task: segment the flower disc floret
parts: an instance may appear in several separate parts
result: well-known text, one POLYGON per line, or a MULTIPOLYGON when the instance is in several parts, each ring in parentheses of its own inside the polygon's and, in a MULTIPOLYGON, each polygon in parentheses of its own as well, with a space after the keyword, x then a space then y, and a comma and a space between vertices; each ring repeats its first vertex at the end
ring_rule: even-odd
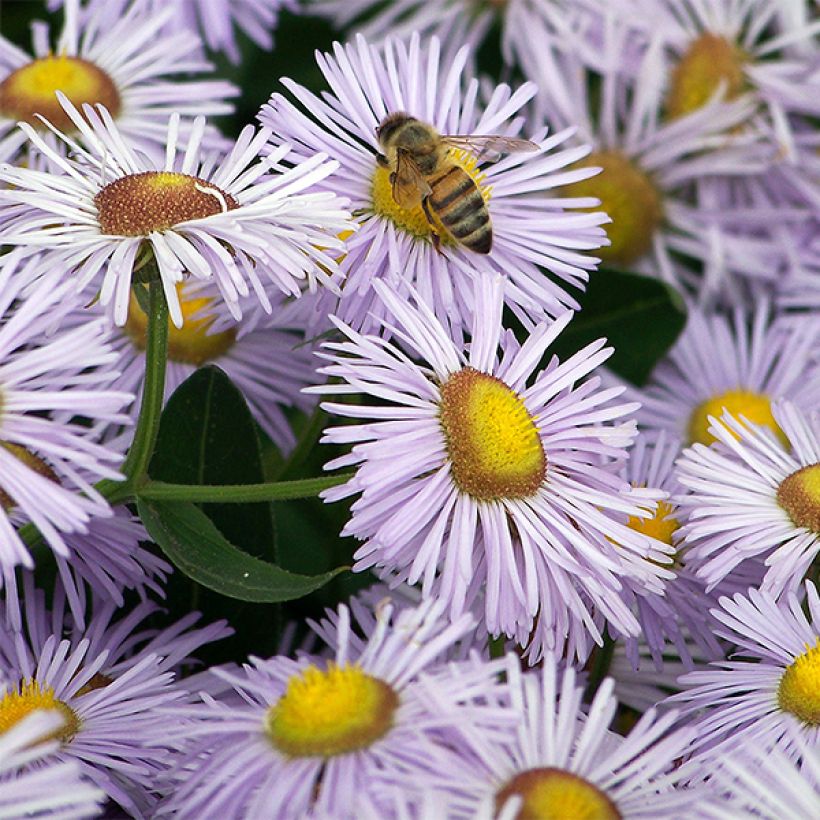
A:
POLYGON ((627 265, 639 259, 652 248, 653 239, 663 219, 663 205, 661 193, 647 172, 641 169, 635 162, 620 151, 612 150, 592 153, 576 167, 598 167, 602 169, 600 174, 568 185, 563 190, 566 195, 573 197, 597 197, 602 203, 594 210, 604 210, 613 221, 605 227, 611 244, 599 250, 598 255, 605 261, 627 265))
POLYGON ((794 524, 799 527, 804 527, 812 532, 820 534, 820 463, 815 463, 801 468, 787 476, 779 485, 776 495, 777 501, 788 514, 794 524))
POLYGON ((768 427, 786 446, 789 442, 775 420, 771 408, 771 399, 767 395, 744 389, 734 389, 709 398, 695 407, 690 416, 688 430, 690 443, 712 444, 716 439, 709 430, 710 424, 708 417, 721 418, 725 409, 737 418, 745 417, 750 422, 768 427))
POLYGON ((203 218, 238 208, 239 204, 233 197, 207 181, 187 174, 165 171, 150 171, 125 176, 110 183, 101 189, 94 198, 101 230, 103 234, 123 236, 141 236, 156 231, 165 231, 183 222, 203 218))
POLYGON ((693 41, 674 69, 666 102, 667 117, 675 118, 692 112, 706 104, 718 89, 721 83, 725 84, 725 99, 734 99, 744 91, 744 65, 746 58, 741 50, 726 38, 706 31, 693 41))
POLYGON ((519 794, 523 799, 521 807, 514 820, 563 820, 568 817, 577 820, 619 820, 622 816, 606 794, 585 779, 560 768, 546 767, 530 769, 519 773, 498 792, 495 805, 500 810, 509 798, 519 794))
POLYGON ((632 516, 628 519, 627 525, 632 529, 670 545, 673 545, 673 537, 680 525, 679 521, 673 515, 674 509, 673 505, 665 501, 660 501, 652 517, 647 518, 632 516))
POLYGON ((398 695, 390 685, 353 664, 338 666, 332 663, 324 671, 312 665, 289 681, 286 692, 267 713, 265 730, 273 745, 281 752, 292 757, 330 757, 348 753, 370 746, 390 730, 399 701, 398 695))
POLYGON ((441 387, 440 413, 454 482, 459 489, 479 500, 488 501, 501 498, 525 498, 533 495, 542 484, 546 471, 546 458, 535 423, 520 397, 500 379, 468 367, 451 376, 441 387))
POLYGON ((47 685, 41 686, 36 680, 21 681, 20 683, 6 692, 0 700, 0 737, 30 714, 38 710, 56 710, 63 716, 63 726, 53 732, 38 739, 38 744, 57 739, 64 743, 69 742, 80 728, 80 720, 74 710, 56 696, 53 688, 47 685))
POLYGON ((795 715, 804 723, 813 726, 820 726, 820 637, 812 648, 807 646, 805 652, 796 658, 785 670, 778 686, 777 697, 780 708, 795 715))
POLYGON ((120 113, 121 101, 116 85, 108 74, 94 63, 79 57, 60 55, 37 59, 12 72, 0 84, 0 116, 26 122, 42 130, 46 128, 39 117, 43 117, 60 129, 73 130, 71 121, 59 103, 55 93, 60 90, 76 105, 103 103, 115 118, 120 113))

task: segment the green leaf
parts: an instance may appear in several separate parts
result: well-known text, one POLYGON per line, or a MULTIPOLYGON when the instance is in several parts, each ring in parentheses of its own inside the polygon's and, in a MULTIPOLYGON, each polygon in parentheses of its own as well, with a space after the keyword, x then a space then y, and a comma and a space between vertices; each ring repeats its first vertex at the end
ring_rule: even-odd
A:
MULTIPOLYGON (((196 371, 174 392, 163 411, 155 452, 148 470, 151 479, 168 483, 205 485, 257 484, 265 481, 260 445, 255 422, 243 396, 223 371, 213 365, 196 371)), ((202 509, 226 539, 248 553, 264 559, 276 561, 272 504, 264 502, 235 504, 204 503, 202 509)))
POLYGON ((282 602, 302 597, 321 587, 347 567, 342 567, 314 576, 291 573, 245 553, 227 541, 204 513, 193 504, 185 502, 160 502, 138 499, 137 504, 139 514, 148 532, 175 566, 198 583, 225 596, 244 601, 260 603, 282 602))
POLYGON ((606 366, 624 378, 640 386, 645 382, 655 365, 676 340, 686 323, 686 312, 681 298, 672 288, 657 280, 635 274, 605 269, 592 274, 587 290, 579 298, 581 308, 570 324, 550 348, 550 353, 556 353, 563 361, 585 345, 601 337, 606 337, 615 350, 606 366))

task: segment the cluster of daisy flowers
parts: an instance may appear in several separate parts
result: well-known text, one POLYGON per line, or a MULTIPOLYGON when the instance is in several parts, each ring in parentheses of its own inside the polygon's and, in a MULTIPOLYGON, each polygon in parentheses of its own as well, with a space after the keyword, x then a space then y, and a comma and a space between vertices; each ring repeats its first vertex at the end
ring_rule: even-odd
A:
MULTIPOLYGON (((0 817, 359 818, 811 818, 820 814, 820 255, 819 18, 811 0, 427 0, 48 0, 31 26, 31 44, 0 40, 0 817), (179 485, 152 480, 155 454, 173 463, 161 407, 202 367, 221 369, 245 404, 257 452, 230 454, 237 463, 254 460, 266 482, 253 485, 179 485), (685 327, 640 385, 625 380, 599 325, 617 328, 620 313, 585 307, 585 289, 623 281, 627 270, 665 304, 627 306, 658 323, 685 312, 685 327), (256 120, 230 131, 224 120, 247 93, 214 73, 220 63, 240 78, 244 54, 275 47, 280 16, 296 32, 309 15, 332 21, 340 40, 265 92, 256 120), (298 553, 302 573, 327 522, 342 521, 332 540, 363 588, 325 587, 324 598, 287 605, 313 586, 269 560, 298 553), (243 555, 219 528, 228 501, 278 500, 269 555, 243 555), (251 588, 233 624, 210 613, 227 580, 251 588), (314 494, 315 523, 282 500, 314 494), (281 482, 323 462, 326 476, 281 482), (489 77, 487 52, 502 66, 489 77)), ((202 422, 200 468, 214 444, 209 406, 181 409, 202 422)))

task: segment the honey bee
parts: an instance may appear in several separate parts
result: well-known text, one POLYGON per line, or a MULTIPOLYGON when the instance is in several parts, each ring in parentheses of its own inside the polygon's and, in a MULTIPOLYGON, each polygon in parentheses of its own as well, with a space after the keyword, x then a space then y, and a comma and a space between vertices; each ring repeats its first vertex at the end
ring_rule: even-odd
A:
POLYGON ((478 155, 538 150, 538 145, 528 140, 495 135, 442 135, 431 125, 402 112, 395 112, 385 117, 375 131, 383 152, 376 157, 379 164, 391 171, 390 179, 393 199, 401 207, 410 209, 420 205, 430 225, 435 249, 440 250, 440 238, 433 219, 434 212, 451 237, 475 253, 487 254, 491 251, 493 236, 489 212, 479 187, 470 175, 454 161, 449 152, 451 147, 470 151, 478 155))

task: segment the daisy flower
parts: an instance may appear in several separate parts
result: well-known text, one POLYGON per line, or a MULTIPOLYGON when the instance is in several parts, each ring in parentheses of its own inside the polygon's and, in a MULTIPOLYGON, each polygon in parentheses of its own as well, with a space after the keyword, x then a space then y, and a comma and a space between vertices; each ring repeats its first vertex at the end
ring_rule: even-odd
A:
POLYGON ((85 532, 92 517, 112 515, 107 503, 91 484, 100 478, 120 479, 116 466, 122 455, 98 443, 95 424, 125 425, 129 418, 121 413, 133 396, 108 389, 118 374, 112 368, 115 355, 105 343, 102 321, 94 321, 70 330, 53 330, 67 310, 72 284, 44 283, 24 294, 24 286, 32 270, 40 264, 36 258, 22 260, 20 251, 12 251, 0 259, 0 388, 3 394, 0 409, 0 493, 0 565, 6 577, 18 563, 31 568, 34 562, 14 526, 30 520, 56 554, 67 557, 70 552, 64 534, 85 532), (80 417, 92 422, 91 427, 77 422, 80 417))
MULTIPOLYGON (((598 1, 627 25, 645 32, 646 36, 659 36, 674 64, 666 86, 665 108, 668 118, 675 118, 702 107, 722 85, 730 99, 750 90, 760 110, 765 110, 775 136, 783 147, 789 146, 788 114, 820 115, 820 79, 813 60, 799 57, 812 53, 811 44, 820 32, 820 20, 808 21, 803 14, 784 14, 783 0, 743 0, 728 3, 722 0, 606 0, 605 4, 598 1)), ((800 3, 788 3, 793 9, 800 3)))
POLYGON ((0 661, 6 681, 0 684, 0 726, 10 726, 39 708, 58 710, 65 722, 52 739, 60 741, 49 757, 51 762, 76 761, 85 780, 90 781, 133 817, 151 816, 158 776, 169 762, 171 749, 169 717, 161 708, 188 696, 184 690, 173 685, 173 670, 197 647, 230 634, 223 621, 197 630, 189 629, 198 616, 197 612, 160 631, 136 631, 144 619, 158 608, 146 601, 116 622, 111 619, 117 607, 111 602, 101 602, 86 630, 73 623, 65 630, 65 600, 58 585, 52 610, 45 607, 43 594, 29 585, 26 591, 22 634, 7 621, 0 623, 0 661))
POLYGON ((750 750, 739 747, 726 757, 715 774, 713 766, 708 766, 708 774, 714 778, 714 787, 729 795, 727 802, 718 802, 708 808, 706 816, 715 820, 736 820, 740 818, 762 818, 766 820, 804 820, 815 815, 820 804, 820 747, 809 748, 798 735, 794 740, 800 749, 801 761, 799 766, 778 748, 750 750))
POLYGON ((720 422, 710 417, 710 430, 722 446, 709 448, 697 444, 685 451, 679 463, 678 479, 690 494, 680 497, 680 507, 688 522, 680 531, 686 554, 699 576, 712 587, 751 560, 765 559, 766 572, 762 580, 763 588, 775 594, 797 587, 810 570, 820 550, 820 428, 816 411, 808 419, 790 402, 778 402, 772 406, 773 417, 783 440, 779 442, 767 429, 751 427, 726 414, 720 422))
POLYGON ((440 609, 427 605, 394 616, 389 604, 378 611, 378 627, 365 643, 353 644, 349 611, 339 606, 338 641, 332 660, 302 655, 297 661, 278 656, 265 661, 255 658, 238 673, 213 670, 241 694, 244 704, 229 704, 204 696, 202 705, 171 710, 173 714, 191 721, 182 728, 188 740, 186 756, 173 773, 178 782, 161 811, 182 819, 218 815, 227 818, 274 816, 323 817, 385 816, 385 800, 390 798, 379 781, 389 774, 399 779, 430 778, 436 770, 459 768, 458 737, 466 723, 498 736, 506 726, 492 702, 499 698, 501 665, 497 662, 437 665, 433 661, 476 625, 466 614, 450 625, 440 619, 440 609))
POLYGON ((213 279, 233 316, 241 319, 239 299, 253 291, 265 311, 272 310, 266 286, 298 297, 304 284, 314 290, 318 281, 327 284, 338 267, 327 249, 342 247, 334 235, 351 226, 338 198, 328 192, 305 192, 338 167, 319 154, 283 173, 271 173, 289 151, 286 146, 259 157, 271 132, 247 126, 227 156, 201 155, 204 119, 195 120, 188 145, 179 142, 179 116, 169 119, 164 165, 157 167, 129 147, 105 107, 84 107, 84 116, 61 94, 63 109, 80 132, 85 148, 51 125, 50 130, 73 149, 73 158, 60 157, 31 125, 20 124, 34 145, 64 172, 60 175, 0 165, 0 179, 12 185, 0 197, 16 207, 5 223, 5 242, 45 250, 44 267, 74 280, 78 291, 101 279, 100 304, 110 307, 116 324, 123 325, 127 320, 132 277, 151 254, 158 268, 173 323, 181 328, 183 317, 176 286, 188 275, 199 280, 213 279))
MULTIPOLYGON (((190 79, 190 75, 209 71, 212 65, 198 57, 199 39, 188 31, 163 32, 175 13, 167 3, 150 15, 136 3, 127 8, 122 3, 116 15, 108 15, 101 2, 84 12, 78 0, 66 0, 64 6, 65 24, 52 47, 48 27, 41 23, 33 25, 33 51, 30 55, 0 36, 0 161, 14 161, 26 146, 26 135, 14 127, 20 119, 36 129, 53 150, 67 154, 66 143, 54 138, 42 123, 41 116, 66 133, 75 133, 76 125, 60 105, 55 93, 60 90, 79 109, 84 104, 102 104, 107 108, 124 137, 134 149, 162 157, 167 119, 173 111, 190 118, 200 115, 212 117, 232 112, 232 106, 225 101, 239 92, 232 84, 221 80, 190 79)), ((203 137, 211 147, 225 142, 216 129, 209 128, 203 137)))
POLYGON ((719 246, 691 187, 705 176, 749 173, 767 168, 769 149, 761 150, 754 135, 726 135, 747 119, 754 105, 748 96, 728 104, 715 94, 704 107, 670 123, 662 120, 664 63, 661 44, 656 38, 644 48, 633 72, 625 69, 623 55, 630 50, 634 33, 610 15, 604 27, 595 67, 590 69, 583 27, 565 24, 557 34, 537 25, 530 30, 521 59, 526 76, 537 83, 540 91, 535 100, 535 116, 559 128, 577 125, 576 143, 592 145, 592 152, 576 167, 601 167, 601 174, 563 187, 564 196, 597 198, 612 221, 606 228, 610 244, 597 254, 609 265, 655 276, 679 288, 699 289, 725 279, 729 272, 743 274, 746 255, 726 241, 719 246))
POLYGON ((685 551, 680 549, 681 525, 677 504, 673 499, 681 491, 673 467, 681 448, 680 441, 662 432, 652 440, 645 434, 639 436, 624 470, 625 478, 635 487, 648 487, 661 490, 668 496, 657 502, 651 518, 630 517, 626 525, 667 544, 675 550, 674 568, 676 577, 666 583, 663 597, 644 593, 640 588, 634 590, 634 608, 641 625, 641 637, 626 636, 626 653, 636 669, 640 662, 641 644, 646 644, 657 671, 663 668, 666 645, 673 644, 681 661, 691 670, 693 662, 690 651, 691 638, 696 642, 699 654, 711 658, 723 658, 723 650, 713 635, 713 625, 709 616, 709 609, 716 604, 716 599, 706 595, 704 582, 696 577, 686 559, 685 551))
POLYGON ((479 271, 499 272, 505 275, 505 298, 516 312, 539 318, 545 313, 554 316, 576 303, 563 287, 543 274, 543 267, 571 286, 581 286, 598 261, 584 253, 604 244, 603 214, 569 212, 565 209, 596 205, 592 198, 564 200, 552 189, 593 175, 594 169, 567 169, 589 152, 585 146, 567 147, 571 129, 549 136, 535 134, 536 151, 512 154, 486 166, 470 151, 451 149, 446 157, 470 177, 484 199, 492 230, 492 246, 488 253, 477 253, 457 242, 435 216, 435 235, 421 205, 400 207, 392 192, 391 171, 376 159, 382 152, 376 130, 389 114, 404 112, 449 135, 519 135, 524 121, 519 112, 536 91, 529 83, 514 92, 503 84, 492 91, 486 104, 480 103, 478 79, 464 80, 468 49, 461 49, 452 60, 442 61, 437 37, 424 44, 415 34, 406 44, 391 39, 377 49, 360 36, 346 46, 335 44, 333 54, 317 54, 318 64, 331 90, 318 97, 289 79, 282 80, 296 102, 276 92, 260 113, 260 121, 272 129, 276 143, 293 144, 293 158, 303 160, 321 151, 339 160, 339 171, 321 186, 349 198, 360 229, 346 242, 346 254, 339 264, 346 275, 340 302, 327 308, 356 328, 375 325, 374 312, 383 311, 371 284, 382 279, 405 296, 413 286, 443 319, 469 327, 472 304, 472 283, 479 271), (440 236, 441 253, 433 246, 433 235, 440 236))
POLYGON ((769 303, 763 300, 750 312, 738 307, 728 316, 712 314, 690 305, 686 327, 667 356, 656 365, 645 388, 626 387, 626 396, 641 403, 636 419, 645 430, 665 430, 681 438, 685 444, 699 443, 707 445, 715 440, 709 429, 709 416, 720 418, 724 410, 770 429, 784 442, 771 411, 772 400, 786 398, 805 408, 815 407, 820 399, 820 373, 813 358, 819 329, 811 319, 799 322, 774 314, 769 303))
POLYGON ((31 816, 67 819, 97 816, 101 811, 105 793, 82 780, 78 766, 74 761, 56 762, 47 760, 59 747, 58 737, 64 726, 64 717, 59 710, 44 710, 29 713, 21 719, 14 718, 10 721, 0 719, 0 818, 31 817, 31 816))
POLYGON ((440 817, 511 820, 520 817, 676 818, 693 815, 694 804, 705 797, 704 789, 680 789, 682 779, 674 763, 685 753, 694 733, 689 729, 670 731, 676 717, 675 713, 659 716, 653 708, 645 713, 625 738, 608 730, 618 707, 611 678, 602 682, 587 712, 582 705, 583 691, 572 666, 560 671, 555 656, 547 653, 541 670, 522 673, 517 658, 509 656, 506 671, 509 683, 509 710, 516 718, 516 731, 494 742, 475 733, 469 752, 475 761, 466 780, 461 772, 440 771, 431 784, 450 797, 450 803, 440 817))
POLYGON ((737 646, 734 660, 713 662, 709 670, 692 672, 679 679, 684 691, 667 699, 670 704, 683 706, 683 715, 691 716, 696 735, 692 746, 709 761, 720 760, 737 748, 764 749, 776 746, 792 757, 800 754, 800 738, 809 748, 817 748, 820 737, 820 603, 815 585, 806 581, 806 612, 796 594, 790 593, 779 600, 767 593, 753 588, 745 595, 736 594, 733 598, 720 598, 720 608, 712 612, 721 625, 717 633, 737 646))
POLYGON ((451 617, 457 617, 483 588, 486 626, 490 633, 527 636, 536 624, 539 645, 554 646, 566 637, 582 656, 589 636, 600 643, 601 637, 590 611, 594 605, 625 634, 636 635, 640 627, 619 594, 627 577, 648 591, 661 592, 673 548, 621 523, 630 516, 647 517, 656 492, 631 488, 611 467, 634 437, 634 422, 624 419, 636 405, 612 403, 622 389, 599 390, 599 379, 587 377, 613 352, 598 339, 561 365, 554 356, 543 371, 535 372, 550 344, 567 325, 572 314, 538 324, 523 346, 502 326, 503 284, 501 277, 480 276, 474 289, 475 314, 468 354, 451 336, 420 297, 414 306, 379 281, 374 285, 392 319, 389 327, 403 347, 375 336, 362 335, 337 320, 346 341, 325 343, 323 356, 332 363, 319 371, 340 381, 314 390, 329 395, 364 394, 378 399, 379 405, 328 402, 322 406, 332 414, 364 421, 326 430, 323 442, 353 446, 351 452, 329 463, 326 468, 356 467, 353 479, 323 494, 328 502, 358 494, 343 533, 365 541, 355 554, 357 571, 375 567, 397 581, 422 582, 423 595, 449 602, 451 617))
MULTIPOLYGON (((294 300, 277 293, 271 293, 272 312, 238 323, 218 299, 218 292, 212 282, 186 282, 176 286, 184 323, 179 329, 169 321, 168 356, 164 389, 166 401, 183 382, 200 367, 213 364, 223 370, 242 393, 259 425, 284 454, 296 443, 284 409, 293 408, 310 413, 316 401, 300 391, 316 379, 313 345, 305 341, 306 331, 314 323, 313 310, 316 300, 309 295, 294 300)), ((117 355, 116 368, 120 374, 115 386, 136 395, 131 409, 135 420, 139 409, 145 370, 147 316, 132 293, 125 326, 118 327, 109 323, 107 341, 117 355)), ((98 308, 87 307, 94 294, 88 294, 64 320, 64 325, 84 323, 98 308)), ((255 314, 249 297, 242 302, 243 314, 255 314)), ((318 335, 311 328, 309 336, 318 335)))
MULTIPOLYGON (((142 13, 155 17, 166 12, 162 30, 183 33, 196 32, 210 50, 223 52, 232 63, 238 63, 240 58, 237 30, 241 32, 258 46, 267 50, 274 48, 272 34, 278 23, 279 11, 283 9, 293 12, 298 10, 298 0, 169 0, 89 0, 87 4, 89 14, 107 15, 107 19, 117 19, 129 4, 136 6, 142 13)), ((53 8, 63 5, 64 0, 49 0, 49 6, 53 8)))
MULTIPOLYGON (((116 508, 111 518, 95 518, 90 521, 86 532, 68 533, 63 536, 68 555, 54 554, 59 581, 64 591, 73 621, 84 629, 89 593, 101 599, 110 599, 118 608, 125 605, 124 591, 133 589, 143 598, 148 590, 159 596, 164 594, 163 584, 172 571, 173 567, 139 543, 151 540, 140 521, 125 508, 116 508)), ((5 604, 7 617, 15 629, 20 629, 19 573, 6 573, 5 604)))
POLYGON ((559 15, 563 17, 578 14, 578 3, 567 3, 563 0, 492 0, 478 4, 472 0, 396 0, 386 7, 375 0, 307 0, 304 12, 330 19, 337 29, 348 29, 359 32, 373 43, 382 41, 389 36, 406 40, 415 32, 424 37, 435 36, 444 44, 470 45, 472 56, 499 23, 501 28, 501 52, 506 63, 514 63, 516 54, 526 39, 531 26, 537 21, 548 21, 559 15))

